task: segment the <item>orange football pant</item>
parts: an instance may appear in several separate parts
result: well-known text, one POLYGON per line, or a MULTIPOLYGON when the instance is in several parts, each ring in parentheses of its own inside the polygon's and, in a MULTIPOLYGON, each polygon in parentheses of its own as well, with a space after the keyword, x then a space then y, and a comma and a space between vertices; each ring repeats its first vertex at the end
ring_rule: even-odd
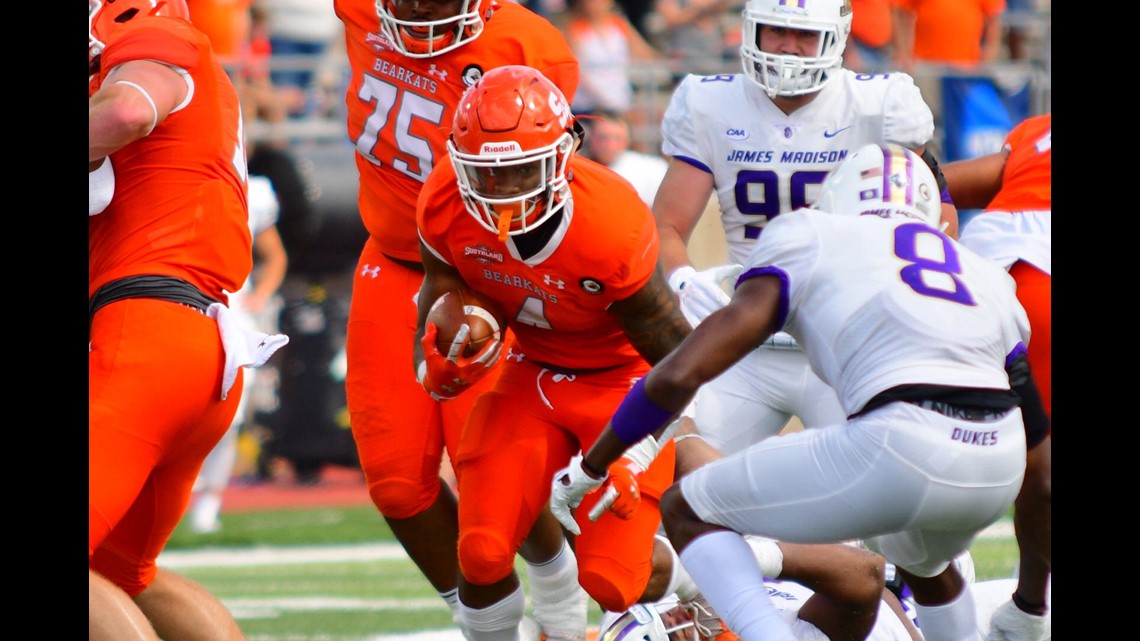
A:
MULTIPOLYGON (((533 364, 515 353, 505 356, 495 388, 480 398, 464 430, 456 462, 460 496, 480 498, 459 501, 459 563, 466 581, 486 586, 507 577, 512 571, 515 554, 549 498, 552 478, 579 451, 591 446, 634 382, 650 369, 643 361, 600 373, 561 375, 533 364)), ((623 520, 608 511, 595 523, 586 516, 603 492, 588 494, 576 512, 581 531, 575 542, 580 584, 604 609, 620 612, 637 602, 643 593, 652 571, 651 554, 660 519, 659 500, 662 492, 672 483, 675 451, 670 441, 639 480, 643 498, 632 520, 623 520)))
POLYGON ((383 516, 399 519, 410 518, 434 504, 440 490, 440 468, 444 448, 454 462, 462 427, 478 396, 493 385, 494 371, 456 399, 441 403, 433 400, 416 379, 412 361, 417 319, 416 296, 425 275, 386 258, 375 241, 368 239, 354 274, 346 340, 347 371, 346 396, 352 431, 372 501, 383 516))
POLYGON ((89 565, 133 597, 149 586, 156 572, 155 561, 183 515, 202 462, 230 426, 242 394, 242 374, 237 378, 225 402, 220 399, 224 354, 216 322, 199 311, 180 304, 149 299, 126 299, 109 304, 97 312, 92 322, 89 365, 89 565))
POLYGON ((1031 329, 1031 337, 1028 347, 1028 359, 1047 415, 1051 418, 1051 277, 1031 264, 1024 261, 1016 261, 1009 272, 1017 284, 1016 295, 1027 313, 1031 329))

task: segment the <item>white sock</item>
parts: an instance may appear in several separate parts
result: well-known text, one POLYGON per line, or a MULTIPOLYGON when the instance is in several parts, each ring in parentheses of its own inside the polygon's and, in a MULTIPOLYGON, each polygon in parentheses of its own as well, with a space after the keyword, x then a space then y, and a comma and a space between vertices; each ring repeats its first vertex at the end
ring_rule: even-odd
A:
POLYGON ((672 556, 673 562, 673 569, 668 586, 665 591, 666 595, 675 594, 682 603, 686 602, 694 598, 699 594, 699 590, 692 578, 683 566, 681 561, 668 539, 657 534, 656 539, 664 544, 672 556))
POLYGON ((576 557, 572 549, 564 539, 562 547, 553 558, 540 564, 525 563, 532 591, 533 592, 537 583, 539 589, 548 589, 560 587, 569 578, 573 577, 576 585, 577 568, 576 557))
POLYGON ((472 641, 519 641, 519 626, 525 612, 525 598, 521 584, 509 596, 485 608, 477 609, 468 607, 460 602, 461 618, 468 631, 472 641))
POLYGON ((527 562, 526 567, 535 619, 548 638, 559 639, 584 638, 588 622, 588 597, 578 581, 576 556, 566 541, 556 556, 547 562, 537 565, 527 562))
POLYGON ((202 528, 212 525, 218 517, 222 501, 221 494, 213 492, 204 492, 198 496, 193 508, 192 518, 194 526, 202 528))
POLYGON ((975 609, 975 601, 968 582, 961 593, 948 603, 936 606, 926 606, 916 603, 916 616, 926 641, 981 641, 982 637, 977 628, 975 609))
POLYGON ((743 639, 764 639, 768 641, 797 641, 788 624, 783 620, 768 594, 763 581, 763 577, 752 550, 740 535, 729 531, 720 531, 702 535, 691 541, 680 556, 682 561, 704 596, 731 630, 743 639))
POLYGON ((452 613, 452 622, 459 628, 465 639, 470 639, 468 631, 466 627, 463 623, 460 611, 460 605, 457 587, 445 592, 438 593, 448 606, 452 613))

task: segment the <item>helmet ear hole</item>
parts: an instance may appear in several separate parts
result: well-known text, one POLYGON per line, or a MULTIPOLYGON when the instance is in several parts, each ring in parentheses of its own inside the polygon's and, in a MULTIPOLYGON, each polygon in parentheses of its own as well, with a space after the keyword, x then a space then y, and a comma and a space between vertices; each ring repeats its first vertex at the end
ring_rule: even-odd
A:
POLYGON ((121 13, 114 18, 115 22, 122 24, 134 18, 138 14, 139 10, 136 8, 131 8, 121 13))

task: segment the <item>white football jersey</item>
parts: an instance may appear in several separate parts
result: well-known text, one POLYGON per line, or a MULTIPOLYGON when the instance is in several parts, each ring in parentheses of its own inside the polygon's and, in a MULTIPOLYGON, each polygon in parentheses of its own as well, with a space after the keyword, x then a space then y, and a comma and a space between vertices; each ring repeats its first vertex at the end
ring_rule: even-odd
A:
POLYGON ((850 216, 805 209, 773 219, 755 246, 741 278, 774 273, 783 279, 786 315, 782 328, 799 342, 816 374, 836 391, 845 412, 853 415, 878 393, 902 383, 1009 389, 1005 360, 1019 342, 1029 344, 1030 331, 1026 314, 1015 296, 1015 282, 1001 267, 978 255, 928 225, 901 217, 850 216))
POLYGON ((932 113, 911 77, 904 73, 860 74, 844 69, 836 73, 814 100, 790 114, 784 114, 759 87, 743 74, 686 76, 676 89, 662 121, 662 152, 713 174, 731 263, 743 264, 765 225, 777 215, 814 203, 820 182, 849 154, 868 143, 893 142, 912 149, 926 144, 935 134, 932 113))
MULTIPOLYGON (((793 581, 785 581, 765 578, 765 586, 773 603, 783 619, 788 623, 798 641, 831 641, 828 637, 814 625, 798 618, 798 612, 806 601, 815 593, 811 590, 793 581)), ((886 603, 880 600, 879 613, 872 629, 865 641, 911 641, 911 637, 904 625, 886 603)))
MULTIPOLYGON (((256 238, 261 232, 278 223, 280 205, 270 178, 258 175, 249 175, 248 180, 248 192, 247 199, 249 216, 247 221, 252 238, 256 238)), ((253 290, 252 278, 247 278, 241 289, 230 296, 230 309, 239 307, 233 299, 234 295, 244 295, 253 290)))

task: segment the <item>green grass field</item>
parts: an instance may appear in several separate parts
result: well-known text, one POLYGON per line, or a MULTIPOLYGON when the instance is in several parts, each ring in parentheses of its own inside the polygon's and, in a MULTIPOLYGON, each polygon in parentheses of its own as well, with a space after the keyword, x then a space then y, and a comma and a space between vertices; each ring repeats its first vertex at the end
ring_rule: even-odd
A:
MULTIPOLYGON (((197 535, 182 526, 175 532, 160 563, 201 582, 232 610, 250 641, 382 641, 385 636, 449 627, 450 612, 410 560, 394 545, 396 541, 381 517, 370 507, 289 510, 222 514, 223 530, 217 534, 197 535), (299 551, 313 549, 325 552, 310 559, 300 558, 299 551)), ((972 549, 978 580, 1010 577, 1017 562, 1017 548, 1012 536, 981 537, 972 549)), ((596 624, 601 612, 591 605, 591 622, 596 624)), ((525 581, 522 563, 516 567, 525 581)))

